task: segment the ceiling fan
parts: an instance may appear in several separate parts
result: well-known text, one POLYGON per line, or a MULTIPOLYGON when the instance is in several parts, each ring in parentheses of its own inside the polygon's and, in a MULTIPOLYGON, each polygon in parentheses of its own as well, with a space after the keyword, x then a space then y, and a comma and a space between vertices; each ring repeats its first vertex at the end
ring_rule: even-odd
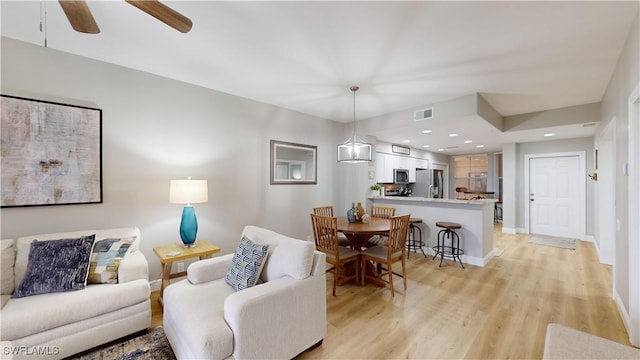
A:
MULTIPOLYGON (((156 0, 124 0, 128 3, 175 29, 183 33, 189 32, 192 27, 192 21, 181 14, 156 0)), ((91 34, 96 34, 101 32, 88 7, 87 3, 83 0, 58 0, 73 29, 79 32, 91 34)))

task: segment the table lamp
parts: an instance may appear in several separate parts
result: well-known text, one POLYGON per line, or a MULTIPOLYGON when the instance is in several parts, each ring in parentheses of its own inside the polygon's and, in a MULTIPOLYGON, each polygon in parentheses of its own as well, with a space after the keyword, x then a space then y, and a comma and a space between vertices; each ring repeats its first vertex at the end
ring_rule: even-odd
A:
POLYGON ((208 201, 208 189, 207 180, 192 180, 190 177, 186 180, 170 180, 170 203, 182 204, 186 204, 183 209, 180 227, 180 236, 185 247, 191 247, 195 245, 196 236, 198 228, 195 212, 192 204, 197 203, 203 203, 208 201))

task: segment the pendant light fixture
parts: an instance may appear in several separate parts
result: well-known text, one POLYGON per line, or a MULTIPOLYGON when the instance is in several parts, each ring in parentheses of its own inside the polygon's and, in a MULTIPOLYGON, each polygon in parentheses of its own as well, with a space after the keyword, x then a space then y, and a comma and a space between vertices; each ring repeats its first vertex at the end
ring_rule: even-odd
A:
POLYGON ((356 129, 355 106, 355 96, 360 87, 351 85, 350 89, 353 93, 353 132, 351 137, 347 141, 340 145, 338 145, 338 150, 337 157, 338 162, 353 163, 372 161, 372 144, 363 141, 357 137, 356 129))

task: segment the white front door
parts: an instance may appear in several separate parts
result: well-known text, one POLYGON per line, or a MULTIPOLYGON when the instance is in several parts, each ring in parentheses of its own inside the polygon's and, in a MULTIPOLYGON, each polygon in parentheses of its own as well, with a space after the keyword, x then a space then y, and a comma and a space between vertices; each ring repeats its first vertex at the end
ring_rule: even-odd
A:
POLYGON ((580 217, 584 217, 584 210, 580 208, 584 201, 584 193, 581 193, 579 183, 585 179, 581 175, 580 156, 554 156, 552 157, 537 157, 529 159, 529 193, 528 197, 530 222, 530 233, 544 235, 572 238, 580 238, 584 231, 581 227, 583 223, 580 217))

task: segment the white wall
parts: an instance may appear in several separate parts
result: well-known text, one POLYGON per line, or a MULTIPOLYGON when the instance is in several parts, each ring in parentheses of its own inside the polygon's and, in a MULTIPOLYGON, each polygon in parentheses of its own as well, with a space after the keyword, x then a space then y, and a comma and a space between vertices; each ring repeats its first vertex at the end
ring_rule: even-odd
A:
POLYGON ((156 246, 180 241, 178 231, 182 206, 168 203, 169 180, 191 177, 209 181, 209 203, 195 205, 199 223, 198 238, 207 239, 222 248, 222 253, 234 252, 241 230, 247 223, 262 226, 293 236, 306 239, 311 233, 309 214, 313 206, 338 203, 343 179, 335 158, 336 146, 344 134, 343 124, 302 114, 265 104, 145 73, 9 39, 2 37, 2 94, 96 107, 103 110, 102 128, 103 184, 104 200, 103 204, 7 208, 0 210, 2 239, 26 235, 62 231, 130 226, 139 226, 143 235, 141 248, 150 263, 151 280, 160 278, 160 265, 151 248, 156 246), (274 139, 318 146, 318 185, 269 185, 269 139, 274 139))
MULTIPOLYGON (((525 206, 529 205, 525 203, 524 180, 525 155, 584 151, 586 154, 586 168, 589 173, 592 171, 593 157, 593 138, 579 138, 577 139, 570 139, 550 141, 523 143, 518 144, 516 159, 517 166, 516 170, 518 175, 516 178, 515 196, 516 206, 516 228, 521 229, 525 228, 525 206)), ((593 223, 594 215, 594 186, 593 181, 589 180, 586 183, 586 234, 592 236, 594 233, 594 227, 593 223)))
MULTIPOLYGON (((621 311, 625 325, 633 327, 636 334, 640 334, 640 319, 634 319, 631 324, 629 314, 631 304, 637 307, 640 302, 640 298, 631 296, 630 288, 633 287, 636 291, 640 288, 640 284, 630 282, 631 268, 629 262, 631 256, 635 261, 639 261, 640 254, 630 254, 631 243, 637 245, 640 239, 636 238, 630 239, 628 231, 630 218, 627 210, 629 201, 640 201, 640 199, 629 199, 628 178, 623 172, 624 165, 629 162, 628 143, 629 112, 628 101, 630 94, 640 81, 640 18, 637 16, 613 74, 603 98, 601 108, 601 122, 600 129, 605 129, 614 118, 615 120, 615 137, 616 141, 614 174, 615 190, 615 206, 616 218, 620 225, 615 238, 615 255, 613 274, 614 297, 621 311)), ((636 336, 635 345, 640 347, 640 336, 636 336)))
POLYGON ((503 207, 502 216, 503 232, 510 233, 517 233, 517 224, 516 217, 518 210, 516 207, 516 198, 519 196, 517 190, 517 181, 518 177, 517 166, 517 148, 518 144, 514 143, 503 144, 503 207))

